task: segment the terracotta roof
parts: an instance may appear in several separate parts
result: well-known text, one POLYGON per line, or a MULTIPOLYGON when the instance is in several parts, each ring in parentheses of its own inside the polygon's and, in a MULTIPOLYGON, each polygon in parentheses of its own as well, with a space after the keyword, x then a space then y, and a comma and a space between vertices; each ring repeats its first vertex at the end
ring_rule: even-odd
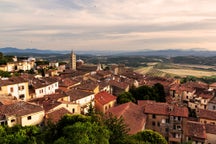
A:
POLYGON ((12 104, 18 102, 15 98, 14 100, 14 97, 10 96, 1 96, 0 99, 0 105, 7 105, 12 104))
POLYGON ((0 79, 0 87, 3 86, 16 84, 20 83, 29 82, 27 81, 21 77, 12 77, 4 80, 0 79))
POLYGON ((71 78, 65 78, 61 79, 57 82, 59 82, 59 86, 65 87, 69 87, 74 85, 79 84, 79 81, 76 80, 71 78))
POLYGON ((96 101, 101 104, 104 105, 108 103, 117 99, 117 97, 110 94, 104 91, 100 92, 95 95, 95 101, 96 101))
POLYGON ((212 99, 214 96, 212 94, 208 93, 201 93, 197 96, 202 98, 205 99, 212 99))
POLYGON ((95 93, 89 92, 88 92, 76 89, 71 89, 66 92, 66 93, 69 97, 70 95, 70 100, 73 101, 75 101, 83 98, 91 95, 95 93))
POLYGON ((110 80, 109 83, 112 87, 113 86, 123 89, 126 89, 129 85, 127 83, 123 82, 119 82, 114 80, 110 80))
POLYGON ((188 111, 187 107, 179 107, 179 106, 166 103, 163 103, 151 101, 147 100, 148 101, 143 100, 145 101, 138 101, 138 103, 140 106, 144 106, 144 113, 150 114, 167 115, 175 116, 188 117, 188 111))
POLYGON ((80 85, 76 86, 77 89, 83 90, 94 91, 94 89, 98 87, 99 86, 98 83, 91 81, 86 81, 88 82, 83 81, 80 85))
POLYGON ((57 79, 56 79, 52 77, 53 78, 49 77, 45 77, 47 78, 38 78, 32 79, 32 81, 30 83, 34 88, 35 89, 44 87, 52 84, 57 82, 57 79))
POLYGON ((187 123, 186 135, 193 138, 205 139, 207 138, 206 134, 205 125, 199 122, 189 121, 187 123))
POLYGON ((211 84, 210 83, 209 87, 216 87, 216 82, 211 84))
POLYGON ((209 102, 209 103, 216 104, 216 97, 213 97, 209 102))
POLYGON ((199 118, 212 120, 216 120, 216 111, 212 110, 209 110, 199 109, 197 113, 197 115, 199 118))
POLYGON ((22 116, 38 112, 43 111, 43 108, 37 105, 30 103, 22 101, 19 101, 19 102, 8 105, 4 105, 0 106, 0 113, 2 114, 9 115, 13 115, 22 116))
POLYGON ((215 134, 216 136, 216 125, 214 124, 205 124, 206 132, 206 133, 215 134))
POLYGON ((107 113, 111 113, 119 118, 120 117, 122 116, 124 120, 125 124, 127 124, 130 129, 129 134, 135 134, 140 131, 142 131, 145 125, 146 121, 146 116, 143 112, 142 107, 139 106, 131 102, 127 102, 129 103, 122 104, 115 107, 110 108, 107 113))
POLYGON ((46 118, 46 119, 50 120, 54 123, 57 123, 64 115, 68 114, 72 114, 72 113, 68 111, 68 110, 64 108, 59 108, 61 109, 58 109, 54 111, 47 113, 46 118))

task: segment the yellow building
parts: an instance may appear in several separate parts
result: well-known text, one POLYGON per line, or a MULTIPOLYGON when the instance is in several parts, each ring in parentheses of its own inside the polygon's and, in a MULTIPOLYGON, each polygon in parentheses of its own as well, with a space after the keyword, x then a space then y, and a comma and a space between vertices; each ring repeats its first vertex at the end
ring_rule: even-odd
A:
POLYGON ((35 125, 42 123, 43 120, 45 115, 43 108, 37 105, 26 102, 21 101, 16 103, 8 105, 4 105, 0 106, 0 112, 2 116, 0 118, 0 125, 7 125, 10 127, 11 127, 18 124, 22 126, 26 126, 35 125))

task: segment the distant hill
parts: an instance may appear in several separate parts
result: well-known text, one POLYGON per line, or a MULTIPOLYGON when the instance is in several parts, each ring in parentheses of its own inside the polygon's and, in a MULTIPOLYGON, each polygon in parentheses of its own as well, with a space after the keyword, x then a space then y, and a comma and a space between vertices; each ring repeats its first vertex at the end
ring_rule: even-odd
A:
POLYGON ((131 52, 127 52, 119 54, 117 55, 136 55, 141 56, 139 55, 146 56, 164 56, 168 57, 185 56, 203 56, 205 57, 216 56, 216 51, 199 50, 195 49, 183 50, 175 49, 177 50, 170 49, 166 49, 168 50, 152 50, 148 51, 150 50, 141 51, 131 52))
POLYGON ((4 48, 0 48, 0 52, 5 53, 3 54, 7 54, 14 53, 12 54, 17 53, 29 53, 44 54, 62 54, 69 53, 69 51, 62 51, 46 50, 41 50, 33 48, 22 49, 10 47, 6 47, 4 48))
MULTIPOLYGON (((134 55, 141 56, 163 56, 167 57, 186 56, 203 56, 205 57, 216 56, 216 51, 211 51, 199 49, 179 50, 181 49, 168 49, 166 50, 149 50, 131 51, 102 51, 98 50, 90 51, 75 51, 76 54, 81 55, 86 55, 91 54, 89 55, 105 56, 103 55, 112 56, 125 56, 129 55, 134 56, 134 55)), ((58 54, 56 55, 63 54, 68 54, 71 52, 66 50, 67 51, 61 50, 63 51, 49 50, 42 50, 34 48, 21 49, 17 48, 10 47, 6 47, 4 48, 0 48, 0 52, 4 53, 5 54, 15 54, 19 55, 28 54, 28 55, 37 54, 45 55, 52 54, 58 54)))

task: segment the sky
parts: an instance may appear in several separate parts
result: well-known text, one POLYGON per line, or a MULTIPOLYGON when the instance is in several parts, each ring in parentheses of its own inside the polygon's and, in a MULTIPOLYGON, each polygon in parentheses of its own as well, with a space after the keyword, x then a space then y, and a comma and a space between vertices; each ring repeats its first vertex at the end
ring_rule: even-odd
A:
POLYGON ((106 50, 109 51, 128 51, 172 49, 189 49, 194 48, 199 49, 216 50, 216 0, 0 0, 0 47, 15 47, 23 49, 26 48, 34 48, 50 50, 64 50, 87 51, 95 50, 100 51, 106 50))

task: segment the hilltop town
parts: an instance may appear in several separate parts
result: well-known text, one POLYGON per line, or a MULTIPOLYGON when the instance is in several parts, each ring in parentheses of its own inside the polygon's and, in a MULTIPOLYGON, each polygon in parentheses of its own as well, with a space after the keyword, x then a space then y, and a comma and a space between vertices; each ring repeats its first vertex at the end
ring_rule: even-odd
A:
POLYGON ((76 55, 72 50, 70 57, 69 63, 59 64, 59 62, 37 63, 35 58, 31 58, 19 60, 14 56, 13 62, 9 62, 0 66, 0 70, 6 72, 15 72, 13 76, 7 78, 3 76, 0 80, 0 124, 12 127, 18 124, 22 126, 41 125, 48 121, 56 123, 66 114, 79 114, 86 115, 92 107, 99 113, 111 113, 118 118, 123 117, 124 121, 130 129, 128 134, 134 134, 146 129, 150 129, 159 133, 171 144, 190 142, 203 144, 205 143, 212 144, 216 143, 216 97, 215 93, 216 87, 216 83, 209 84, 197 81, 196 82, 188 81, 182 84, 178 78, 167 78, 147 76, 136 72, 122 64, 114 65, 103 68, 101 64, 95 65, 91 64, 87 64, 81 59, 77 60, 76 55), (119 97, 132 92, 130 91, 142 87, 153 88, 158 84, 162 85, 162 91, 159 95, 163 95, 164 101, 156 100, 144 92, 140 92, 144 96, 133 100, 119 101, 119 97))

